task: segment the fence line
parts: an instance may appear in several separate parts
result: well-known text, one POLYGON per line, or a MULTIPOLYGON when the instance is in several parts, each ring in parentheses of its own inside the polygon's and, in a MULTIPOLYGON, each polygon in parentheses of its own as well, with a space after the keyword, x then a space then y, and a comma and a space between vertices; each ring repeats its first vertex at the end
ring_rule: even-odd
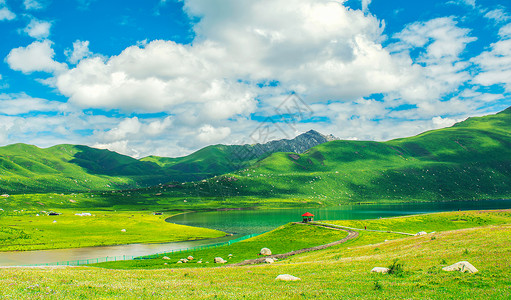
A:
POLYGON ((64 261, 53 263, 49 263, 37 264, 25 265, 30 267, 39 266, 75 266, 107 262, 111 262, 129 260, 135 260, 152 259, 165 256, 165 255, 184 252, 202 250, 214 248, 232 244, 238 242, 260 235, 267 232, 268 231, 257 233, 248 235, 235 239, 224 242, 207 245, 199 246, 188 248, 159 252, 154 254, 142 256, 133 256, 129 255, 115 256, 110 256, 99 258, 78 260, 68 261, 64 261))

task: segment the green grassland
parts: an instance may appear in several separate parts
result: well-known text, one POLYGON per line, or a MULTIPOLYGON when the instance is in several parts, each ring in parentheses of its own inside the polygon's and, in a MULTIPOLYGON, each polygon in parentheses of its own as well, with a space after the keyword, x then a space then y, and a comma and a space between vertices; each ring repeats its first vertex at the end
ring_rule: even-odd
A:
POLYGON ((344 231, 333 230, 315 226, 309 226, 301 224, 288 224, 272 231, 240 242, 215 248, 189 251, 178 253, 172 253, 162 254, 154 259, 123 261, 113 263, 107 262, 94 265, 99 267, 121 269, 153 269, 162 268, 195 267, 214 267, 214 257, 221 257, 228 261, 229 264, 241 262, 245 260, 259 258, 258 254, 262 248, 266 247, 271 249, 274 254, 284 253, 325 244, 339 240, 345 237, 348 234, 344 231), (189 263, 183 264, 178 264, 177 261, 192 255, 195 259, 189 263), (161 260, 165 256, 169 257, 171 260, 161 260), (202 260, 202 264, 196 262, 202 260))
MULTIPOLYGON (((177 299, 302 299, 310 298, 321 299, 509 299, 511 295, 511 274, 510 211, 489 212, 455 212, 429 215, 432 220, 438 217, 435 233, 421 236, 387 239, 388 233, 363 232, 358 239, 323 250, 301 254, 270 265, 266 264, 253 266, 206 268, 178 268, 154 270, 118 270, 90 267, 30 269, 26 268, 3 268, 0 273, 0 297, 16 299, 34 298, 39 299, 113 299, 131 299, 135 298, 154 299, 170 298, 177 299), (471 262, 480 272, 474 274, 442 271, 442 267, 464 260, 471 262), (376 266, 387 267, 397 260, 404 268, 396 274, 376 274, 369 271, 376 266), (275 277, 280 274, 289 274, 299 277, 301 281, 291 282, 276 281, 275 277), (467 219, 466 226, 484 226, 462 229, 450 230, 457 219, 467 219), (507 224, 499 224, 507 219, 507 224)), ((374 226, 383 221, 382 228, 403 229, 403 219, 414 232, 424 224, 424 216, 373 220, 374 226)))
POLYGON ((137 212, 85 211, 93 214, 89 216, 78 216, 74 214, 83 212, 76 210, 60 210, 61 215, 51 216, 42 212, 24 211, 0 212, 0 251, 53 249, 60 248, 70 248, 137 243, 158 243, 220 237, 226 234, 215 230, 178 225, 164 222, 171 215, 154 215, 148 212, 137 212))

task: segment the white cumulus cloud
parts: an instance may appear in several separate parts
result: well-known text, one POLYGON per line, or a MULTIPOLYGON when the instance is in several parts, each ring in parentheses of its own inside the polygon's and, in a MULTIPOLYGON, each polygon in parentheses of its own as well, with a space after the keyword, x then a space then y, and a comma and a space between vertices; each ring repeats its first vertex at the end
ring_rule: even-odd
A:
POLYGON ((92 56, 92 52, 89 49, 89 41, 82 41, 78 40, 73 43, 73 49, 66 49, 64 54, 68 57, 68 61, 73 64, 76 64, 81 60, 88 57, 92 56))
POLYGON ((31 73, 36 71, 40 71, 54 73, 62 72, 67 70, 67 64, 57 62, 53 58, 55 53, 52 47, 52 42, 48 40, 44 40, 42 41, 36 41, 25 47, 21 47, 12 49, 6 58, 6 61, 9 65, 11 69, 20 71, 24 73, 31 73))
POLYGON ((7 20, 7 21, 12 20, 16 18, 16 14, 15 14, 6 7, 1 7, 1 4, 0 7, 0 21, 7 20))
POLYGON ((24 32, 31 37, 38 39, 43 39, 47 38, 50 34, 50 29, 52 24, 49 22, 39 20, 35 19, 32 19, 29 24, 25 27, 24 32))

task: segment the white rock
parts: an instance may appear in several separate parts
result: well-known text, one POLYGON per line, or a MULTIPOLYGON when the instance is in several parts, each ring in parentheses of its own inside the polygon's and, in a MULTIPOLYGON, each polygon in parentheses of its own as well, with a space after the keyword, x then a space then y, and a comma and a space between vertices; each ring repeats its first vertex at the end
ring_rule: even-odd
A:
POLYGON ((380 273, 386 274, 387 273, 391 270, 390 269, 385 267, 374 267, 371 271, 371 272, 380 273))
POLYGON ((424 231, 421 231, 415 234, 415 236, 418 236, 425 235, 428 233, 424 231))
POLYGON ((188 259, 181 259, 180 261, 183 263, 187 263, 188 261, 188 259))
POLYGON ((268 248, 262 248, 260 251, 260 255, 268 256, 273 254, 272 253, 270 249, 268 248))
POLYGON ((301 280, 300 278, 287 274, 281 274, 276 277, 275 280, 288 281, 296 281, 301 280))
POLYGON ((187 258, 189 261, 194 259, 193 256, 188 256, 187 258))
POLYGON ((462 272, 475 273, 479 271, 473 266, 473 265, 466 261, 462 261, 454 264, 453 265, 442 268, 442 270, 447 271, 458 271, 462 272))
POLYGON ((227 262, 227 261, 220 257, 215 257, 214 260, 215 263, 220 263, 222 264, 227 262))
POLYGON ((170 260, 170 258, 166 256, 162 257, 163 260, 170 260))
POLYGON ((265 261, 265 263, 271 264, 275 262, 274 259, 270 258, 266 258, 265 261))
POLYGON ((179 261, 176 263, 181 264, 182 264, 182 261, 179 261))
POLYGON ((196 262, 199 264, 202 264, 202 261, 200 260, 196 262))
POLYGON ((121 229, 121 232, 126 232, 126 229, 121 229))

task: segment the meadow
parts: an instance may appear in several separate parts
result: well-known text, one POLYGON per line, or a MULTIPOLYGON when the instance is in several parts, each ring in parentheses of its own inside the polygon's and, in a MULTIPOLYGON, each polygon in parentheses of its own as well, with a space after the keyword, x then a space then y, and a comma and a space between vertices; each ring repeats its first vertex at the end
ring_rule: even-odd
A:
MULTIPOLYGON (((507 299, 511 297, 510 242, 511 227, 510 210, 491 212, 456 212, 429 215, 432 220, 439 217, 434 233, 421 236, 387 238, 389 233, 363 232, 358 239, 323 250, 302 254, 270 264, 236 267, 195 268, 147 269, 120 270, 91 267, 47 268, 3 268, 0 273, 0 297, 12 299, 59 299, 131 299, 135 298, 152 299, 170 298, 177 299, 304 299, 308 298, 327 299, 507 299), (464 260, 471 262, 480 272, 474 274, 442 271, 442 267, 464 260), (393 274, 378 274, 369 272, 374 266, 387 267, 397 261, 402 267, 400 271, 393 274), (302 279, 294 282, 275 281, 278 274, 291 274, 302 279), (453 230, 451 223, 458 224, 458 218, 467 220, 464 224, 468 228, 453 230), (478 218, 485 220, 483 225, 478 218)), ((424 215, 410 217, 373 220, 375 226, 382 221, 388 229, 402 229, 407 223, 412 232, 422 227, 424 215)))
POLYGON ((215 230, 172 224, 164 221, 173 214, 155 215, 149 212, 131 212, 64 210, 59 210, 60 215, 48 215, 42 212, 28 211, 4 212, 0 214, 0 251, 15 251, 72 248, 137 243, 158 243, 220 237, 226 234, 215 230), (90 213, 91 215, 79 216, 82 212, 90 213))

